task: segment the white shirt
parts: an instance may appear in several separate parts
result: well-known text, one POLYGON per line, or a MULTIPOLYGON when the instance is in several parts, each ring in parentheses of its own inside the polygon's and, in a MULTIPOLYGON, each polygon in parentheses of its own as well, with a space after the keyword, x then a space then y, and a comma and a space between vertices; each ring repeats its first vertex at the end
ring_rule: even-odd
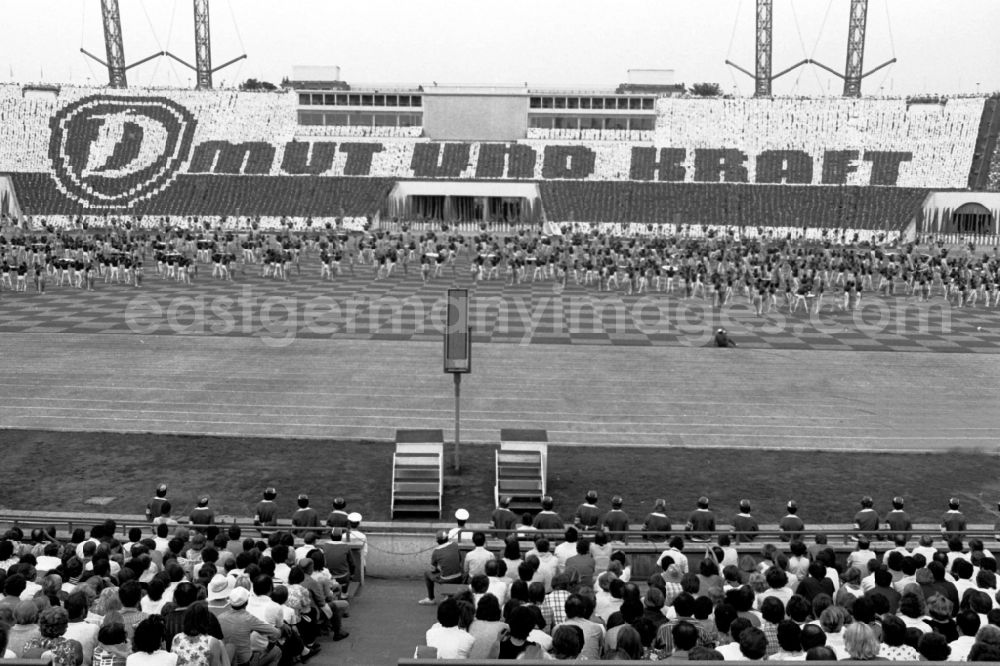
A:
POLYGON ((485 569, 486 563, 495 559, 494 554, 480 546, 466 554, 464 561, 464 566, 470 578, 476 575, 485 573, 485 569))
POLYGON ((93 654, 97 641, 97 635, 99 631, 99 626, 82 621, 80 622, 68 622, 66 630, 64 634, 65 638, 77 640, 81 645, 83 652, 83 666, 89 666, 92 664, 93 654))
POLYGON ((467 659, 471 650, 475 643, 475 638, 467 632, 457 627, 446 628, 437 623, 426 632, 425 641, 427 646, 438 648, 438 659, 467 659))
POLYGON ((746 659, 742 654, 739 643, 737 642, 734 642, 715 648, 722 655, 724 660, 729 661, 745 661, 746 659))
POLYGON ((951 650, 948 660, 954 662, 967 661, 970 650, 975 643, 975 637, 960 635, 957 639, 948 644, 951 650))
POLYGON ((176 666, 178 654, 160 649, 151 654, 143 652, 135 652, 128 656, 126 660, 126 666, 176 666))
POLYGON ((502 608, 502 606, 506 603, 509 592, 510 583, 505 578, 495 577, 490 577, 489 580, 490 581, 487 593, 493 594, 498 600, 502 608))
POLYGON ((561 571, 565 568, 566 563, 569 558, 576 555, 576 543, 565 541, 556 546, 553 552, 558 561, 558 570, 561 571))

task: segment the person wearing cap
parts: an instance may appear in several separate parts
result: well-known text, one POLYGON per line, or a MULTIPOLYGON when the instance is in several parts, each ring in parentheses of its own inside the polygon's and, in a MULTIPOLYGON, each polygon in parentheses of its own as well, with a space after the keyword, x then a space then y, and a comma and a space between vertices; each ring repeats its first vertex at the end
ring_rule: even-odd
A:
POLYGON ((436 583, 462 583, 463 575, 460 550, 456 542, 450 540, 447 531, 439 531, 436 536, 437 545, 431 553, 431 569, 425 572, 424 578, 427 591, 427 596, 419 601, 419 605, 435 605, 434 587, 436 583))
POLYGON ((856 540, 863 535, 869 541, 874 540, 877 534, 880 522, 879 514, 873 509, 873 497, 866 495, 861 500, 861 509, 855 514, 854 521, 855 534, 851 537, 856 540))
POLYGON ((604 515, 600 522, 601 526, 606 530, 611 533, 614 540, 627 543, 627 535, 630 525, 630 519, 627 513, 623 509, 623 498, 619 495, 614 495, 611 501, 612 509, 604 515))
POLYGON ((737 347, 736 343, 728 335, 726 329, 719 327, 714 334, 714 345, 720 348, 737 347))
POLYGON ((598 498, 597 492, 593 490, 589 490, 586 494, 583 503, 578 506, 574 514, 573 523, 579 530, 587 530, 594 529, 599 523, 601 516, 599 508, 596 505, 598 498))
POLYGON ((536 530, 559 531, 563 531, 565 526, 563 520, 554 510, 554 499, 550 496, 546 495, 541 500, 541 511, 533 518, 532 525, 536 530))
POLYGON ((793 500, 789 500, 786 505, 787 514, 779 520, 779 529, 783 532, 780 536, 782 541, 798 540, 802 538, 802 533, 805 527, 803 520, 797 514, 798 508, 797 503, 793 500))
POLYGON ((946 539, 954 537, 962 539, 967 526, 966 519, 959 509, 960 505, 960 499, 953 497, 949 501, 949 507, 943 516, 941 522, 941 531, 946 539))
POLYGON ((499 505, 491 515, 490 526, 494 537, 500 539, 505 539, 508 534, 515 530, 519 522, 519 518, 509 507, 512 498, 509 496, 502 496, 499 500, 499 505))
MULTIPOLYGON (((263 499, 257 503, 254 512, 253 522, 255 526, 264 527, 273 527, 278 525, 277 520, 278 510, 275 501, 277 493, 275 487, 266 487, 263 493, 263 499)), ((260 530, 261 536, 269 536, 270 530, 260 530)))
POLYGON ((215 515, 213 510, 209 506, 209 496, 202 496, 199 500, 197 505, 192 511, 189 517, 190 524, 200 533, 204 533, 207 526, 214 524, 215 515))
POLYGON ((471 538, 472 532, 466 529, 466 524, 470 517, 469 513, 465 508, 460 508, 455 511, 454 515, 456 522, 456 526, 450 529, 448 533, 448 537, 450 541, 459 542, 468 542, 471 538))
POLYGON ((705 542, 711 540, 711 532, 714 532, 716 528, 715 517, 714 513, 709 509, 709 499, 705 496, 698 498, 696 509, 689 514, 688 520, 685 526, 685 531, 689 533, 688 539, 692 541, 705 542))
POLYGON ((166 500, 167 488, 167 484, 160 484, 155 490, 155 495, 147 505, 145 511, 146 520, 151 521, 161 515, 161 506, 166 500))
POLYGON ((362 579, 366 565, 368 550, 368 541, 367 536, 359 529, 363 518, 361 513, 355 512, 348 513, 348 524, 347 541, 354 543, 362 543, 360 562, 361 560, 361 565, 362 579))
POLYGON ((739 511, 732 521, 732 530, 735 534, 736 543, 751 542, 756 539, 756 535, 752 533, 759 532, 759 526, 757 521, 751 514, 751 505, 748 499, 742 499, 739 503, 739 511), (751 533, 751 534, 740 534, 742 533, 751 533))
POLYGON ((346 500, 342 497, 337 496, 333 501, 333 508, 326 521, 326 525, 331 528, 348 528, 348 513, 345 511, 346 507, 346 500))
POLYGON ((904 499, 900 496, 895 496, 892 501, 893 508, 888 513, 885 518, 886 529, 892 533, 891 538, 895 540, 902 535, 908 538, 912 528, 912 523, 910 518, 904 508, 904 499))
POLYGON ((309 496, 303 493, 298 495, 297 500, 298 509, 293 513, 292 520, 292 525, 301 529, 294 529, 293 534, 300 537, 304 536, 305 532, 312 530, 319 527, 319 515, 315 510, 309 506, 309 496))
POLYGON ((671 524, 669 518, 666 513, 666 501, 663 499, 656 499, 652 510, 646 517, 643 524, 642 529, 643 540, 657 543, 665 541, 669 538, 671 528, 671 524))
POLYGON ((274 644, 280 637, 282 633, 271 624, 261 620, 247 611, 250 593, 245 587, 235 587, 228 595, 228 608, 221 612, 218 617, 225 643, 234 647, 233 666, 275 666, 281 658, 281 650, 274 644), (253 650, 251 636, 254 632, 268 639, 268 647, 262 650, 253 650))

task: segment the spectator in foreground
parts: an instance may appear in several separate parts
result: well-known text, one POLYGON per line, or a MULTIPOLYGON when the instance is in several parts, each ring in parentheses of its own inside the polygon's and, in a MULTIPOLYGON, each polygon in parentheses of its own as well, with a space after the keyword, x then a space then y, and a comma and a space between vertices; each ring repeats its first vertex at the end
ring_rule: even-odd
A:
POLYGON ((458 602, 451 598, 447 598, 441 603, 437 610, 437 623, 426 632, 425 641, 427 646, 436 648, 438 659, 468 659, 477 640, 470 634, 459 627, 460 611, 458 602))
POLYGON ((69 620, 67 611, 61 607, 47 608, 40 613, 38 621, 40 637, 25 642, 20 658, 27 659, 37 659, 47 652, 52 653, 52 666, 83 666, 83 649, 78 641, 64 637, 69 620))
POLYGON ((162 649, 163 637, 163 624, 158 616, 154 616, 140 622, 136 629, 133 641, 133 651, 126 660, 126 666, 176 666, 178 655, 162 649))

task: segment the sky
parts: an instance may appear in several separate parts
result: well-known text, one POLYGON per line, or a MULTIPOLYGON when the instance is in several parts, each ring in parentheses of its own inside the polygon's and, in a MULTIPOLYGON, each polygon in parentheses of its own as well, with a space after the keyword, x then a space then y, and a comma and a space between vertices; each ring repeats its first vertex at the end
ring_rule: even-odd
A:
MULTIPOLYGON (((501 2, 480 0, 211 0, 212 53, 214 66, 245 53, 248 58, 213 75, 220 88, 252 77, 277 83, 297 65, 339 65, 344 80, 353 83, 519 84, 594 87, 611 87, 628 80, 628 69, 672 69, 678 83, 718 82, 726 92, 753 94, 753 79, 723 64, 727 58, 753 72, 755 0, 505 0, 501 2)), ((869 0, 865 71, 896 56, 898 62, 866 78, 862 87, 866 94, 968 93, 1000 91, 1000 0, 869 0)), ((0 81, 106 84, 107 69, 79 53, 82 47, 104 59, 100 0, 0 0, 0 81)), ((773 72, 809 57, 843 72, 850 0, 774 0, 773 72)), ((194 63, 192 1, 188 0, 119 0, 126 61, 131 63, 162 49, 194 63)), ((775 94, 838 95, 843 87, 839 78, 808 65, 774 81, 775 94)), ((127 71, 130 85, 193 87, 194 73, 172 59, 160 58, 127 71)))

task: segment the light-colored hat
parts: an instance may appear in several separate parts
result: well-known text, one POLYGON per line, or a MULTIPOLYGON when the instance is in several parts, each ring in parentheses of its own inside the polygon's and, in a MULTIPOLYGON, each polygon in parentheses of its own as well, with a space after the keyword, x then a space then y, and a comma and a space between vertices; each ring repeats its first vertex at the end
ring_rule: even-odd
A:
POLYGON ((237 587, 232 589, 228 596, 229 605, 236 608, 245 606, 248 602, 249 598, 249 591, 245 588, 241 587, 237 587))
POLYGON ((229 577, 222 574, 216 574, 211 580, 208 586, 207 600, 210 601, 218 600, 227 598, 233 587, 233 580, 229 577))
POLYGON ((456 520, 464 521, 469 519, 470 515, 468 511, 463 508, 459 508, 461 509, 456 510, 455 515, 456 520))
POLYGON ((348 515, 348 521, 352 523, 360 523, 362 520, 362 515, 357 512, 353 512, 348 515))

